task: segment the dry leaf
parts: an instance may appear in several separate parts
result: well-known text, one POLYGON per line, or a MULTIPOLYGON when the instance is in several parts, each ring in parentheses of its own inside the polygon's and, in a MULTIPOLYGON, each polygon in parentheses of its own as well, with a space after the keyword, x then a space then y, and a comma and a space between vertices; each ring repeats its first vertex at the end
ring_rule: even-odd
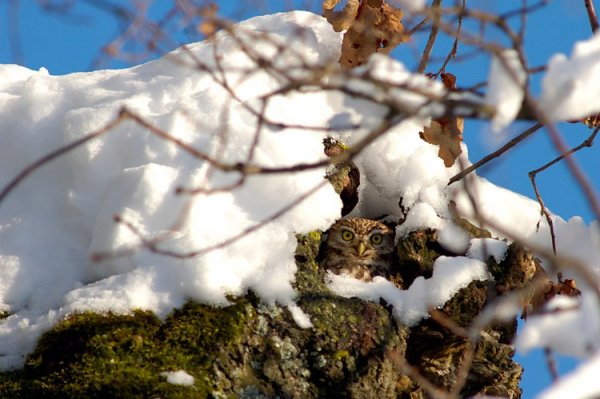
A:
POLYGON ((219 8, 215 3, 209 3, 205 6, 199 10, 199 15, 206 19, 197 25, 197 30, 206 37, 210 37, 216 33, 219 28, 217 12, 218 12, 219 8))
MULTIPOLYGON (((441 117, 432 119, 429 127, 424 127, 424 131, 419 134, 421 138, 431 144, 439 146, 438 156, 443 160, 446 167, 450 167, 454 165, 456 159, 462 152, 460 144, 463 138, 462 135, 464 127, 464 118, 452 117, 441 117)), ((456 77, 448 73, 441 73, 442 82, 448 90, 456 90, 456 77)))
POLYGON ((600 114, 596 114, 598 115, 593 115, 582 120, 582 122, 590 128, 595 128, 600 125, 600 114))
POLYGON ((541 286, 529 300, 525 300, 523 304, 523 312, 521 316, 522 319, 527 319, 528 315, 528 305, 531 304, 533 314, 541 311, 544 305, 557 295, 563 295, 571 297, 576 297, 581 295, 581 291, 577 289, 575 281, 571 279, 566 279, 561 282, 555 283, 549 280, 546 273, 540 266, 541 272, 536 271, 537 284, 541 284, 541 286))
POLYGON ((325 0, 323 4, 324 15, 337 32, 346 30, 342 45, 342 54, 339 61, 342 67, 349 69, 364 64, 370 55, 376 52, 387 54, 399 44, 408 40, 402 23, 403 11, 384 4, 384 0, 349 0, 343 10, 338 12, 334 11, 335 6, 339 4, 341 0, 325 0))
POLYGON ((450 167, 454 165, 456 159, 461 153, 460 143, 462 140, 462 135, 463 123, 462 118, 452 118, 453 120, 446 118, 439 118, 432 120, 429 127, 424 127, 424 131, 419 134, 421 138, 431 144, 439 146, 438 155, 444 162, 446 167, 450 167), (458 119, 461 119, 459 126, 458 119))
POLYGON ((358 0, 349 0, 345 7, 340 11, 334 11, 334 7, 342 0, 334 0, 326 1, 323 4, 323 15, 332 26, 337 33, 348 29, 353 24, 358 12, 360 4, 358 0))

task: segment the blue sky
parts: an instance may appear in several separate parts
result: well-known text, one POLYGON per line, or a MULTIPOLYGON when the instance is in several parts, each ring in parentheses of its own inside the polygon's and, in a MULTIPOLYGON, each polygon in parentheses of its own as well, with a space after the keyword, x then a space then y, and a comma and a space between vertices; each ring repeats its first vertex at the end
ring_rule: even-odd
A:
MULTIPOLYGON (((0 63, 19 63, 31 69, 47 68, 51 74, 58 75, 107 68, 123 68, 152 58, 143 58, 133 63, 112 60, 101 53, 103 47, 118 36, 120 27, 113 15, 100 8, 86 5, 93 2, 80 1, 68 14, 50 13, 40 8, 34 0, 0 2, 0 15, 5 16, 0 24, 0 63), (19 6, 11 9, 10 4, 19 6)), ((544 8, 528 17, 525 47, 530 66, 544 65, 555 52, 570 54, 574 42, 590 38, 591 32, 582 0, 553 1, 544 8)), ((534 194, 527 172, 542 166, 558 155, 543 128, 532 137, 478 173, 499 185, 532 198, 534 194)), ((593 218, 592 213, 580 189, 573 181, 564 164, 558 164, 538 176, 538 185, 547 207, 565 219, 580 215, 588 224, 593 218)), ((531 123, 517 123, 503 134, 492 134, 487 123, 467 120, 463 137, 469 147, 470 157, 473 163, 529 127, 531 123)), ((255 15, 283 11, 295 8, 318 11, 318 1, 278 1, 256 0, 247 2, 233 1, 219 1, 221 14, 234 20, 240 20, 255 15)), ((526 369, 523 384, 524 398, 532 397, 549 383, 550 379, 542 353, 539 351, 529 356, 518 356, 517 360, 523 363, 526 369)), ((467 87, 485 80, 490 63, 486 56, 452 61, 446 71, 457 75, 457 86, 467 87)), ((427 37, 427 30, 412 37, 413 41, 394 52, 395 57, 414 69, 427 37)), ((589 174, 594 187, 598 187, 597 177, 600 164, 596 146, 577 153, 576 158, 589 174)), ((592 133, 584 125, 563 123, 557 126, 571 146, 578 145, 592 133)), ((468 1, 470 7, 484 8, 489 11, 504 11, 520 5, 522 1, 488 0, 468 1)), ((165 50, 174 49, 178 44, 200 40, 200 36, 193 31, 182 31, 176 23, 169 23, 167 29, 175 39, 165 50)), ((149 10, 149 20, 160 20, 172 6, 172 1, 154 1, 149 10)), ((453 40, 441 34, 433 54, 444 58, 453 40)), ((574 367, 575 361, 559 357, 559 369, 564 372, 574 367)), ((531 79, 534 92, 538 94, 541 74, 531 79)), ((487 37, 502 42, 502 36, 490 28, 487 37)), ((128 0, 113 0, 111 4, 130 8, 128 0)), ((459 55, 469 54, 469 49, 459 45, 459 55)), ((465 29, 477 28, 470 24, 465 24, 465 29)), ((432 70, 437 70, 437 64, 431 62, 432 70)), ((413 21, 406 26, 415 26, 413 21)))

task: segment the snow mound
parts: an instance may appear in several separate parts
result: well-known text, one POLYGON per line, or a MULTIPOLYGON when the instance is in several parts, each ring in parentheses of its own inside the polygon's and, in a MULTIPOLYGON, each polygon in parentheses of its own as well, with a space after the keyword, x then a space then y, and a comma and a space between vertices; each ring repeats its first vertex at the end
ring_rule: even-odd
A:
POLYGON ((330 289, 341 296, 362 298, 367 300, 378 301, 382 297, 388 304, 393 306, 393 314, 406 325, 413 326, 424 318, 428 318, 430 310, 441 306, 454 296, 457 291, 467 286, 474 280, 486 280, 490 278, 487 268, 484 262, 463 257, 448 257, 442 256, 435 261, 432 278, 417 277, 408 289, 403 291, 398 289, 392 282, 381 277, 375 277, 373 282, 364 282, 344 275, 340 276, 328 272, 328 285, 330 289))
POLYGON ((600 33, 597 33, 587 40, 576 43, 570 57, 560 53, 552 56, 548 63, 548 69, 542 81, 542 92, 540 100, 540 105, 551 121, 574 120, 580 119, 600 112, 600 84, 597 77, 600 72, 600 33))
MULTIPOLYGON (((297 173, 250 176, 237 189, 218 191, 238 181, 240 174, 226 173, 195 157, 174 142, 160 137, 129 120, 33 172, 0 205, 0 309, 12 314, 0 324, 0 369, 20 366, 39 335, 69 313, 87 310, 126 313, 136 308, 152 310, 162 317, 189 299, 220 306, 228 305, 227 295, 241 295, 251 288, 268 302, 289 306, 301 326, 310 327, 310 321, 294 303, 295 234, 328 228, 339 215, 342 202, 324 178, 324 167, 297 173), (109 257, 100 262, 90 261, 90 254, 113 254, 139 246, 142 240, 155 240, 158 251, 183 254, 217 247, 201 256, 179 258, 141 250, 124 257, 109 257), (175 194, 178 187, 216 191, 209 195, 175 194), (269 221, 279 210, 297 202, 297 206, 269 221), (240 235, 230 246, 218 247, 240 235), (126 223, 115 223, 115 214, 126 223)), ((247 161, 256 135, 257 118, 248 108, 260 110, 258 98, 282 85, 278 79, 256 68, 252 57, 264 57, 299 77, 306 65, 323 65, 338 58, 341 39, 322 18, 304 11, 256 18, 234 26, 246 49, 226 34, 219 34, 211 41, 192 44, 155 61, 129 69, 54 76, 11 65, 1 66, 0 121, 0 187, 4 187, 20 171, 49 152, 104 128, 124 107, 173 137, 225 165, 247 161), (216 71, 215 51, 228 86, 238 97, 234 100, 215 75, 197 70, 197 62, 216 71), (254 39, 269 32, 263 41, 254 39)), ((291 128, 283 130, 265 126, 254 149, 252 163, 264 167, 281 167, 324 160, 322 133, 291 128)), ((301 96, 281 96, 270 100, 266 116, 287 123, 324 128, 336 113, 324 92, 301 96)))
MULTIPOLYGON (((360 202, 350 216, 377 218, 386 214, 397 220, 402 216, 400 205, 410 210, 404 223, 396 229, 398 238, 420 228, 439 228, 442 246, 469 257, 439 258, 432 279, 417 278, 408 291, 400 291, 390 282, 380 278, 368 284, 338 276, 331 276, 331 288, 340 294, 390 302, 397 317, 411 326, 426 316, 429 308, 439 306, 472 281, 489 278, 482 258, 484 251, 500 259, 506 246, 471 243, 449 220, 448 202, 454 200, 461 215, 473 216, 473 207, 458 183, 446 187, 460 164, 447 169, 437 154, 438 148, 421 140, 418 133, 428 122, 427 117, 440 111, 434 103, 425 107, 424 97, 443 95, 443 85, 410 73, 401 63, 379 55, 347 74, 335 71, 342 39, 322 17, 302 11, 255 18, 235 25, 236 39, 223 31, 210 40, 181 48, 158 60, 129 69, 55 76, 12 65, 0 65, 0 187, 5 187, 22 170, 49 153, 96 133, 97 137, 32 172, 0 204, 0 310, 11 314, 0 323, 0 371, 21 366, 40 335, 70 313, 85 311, 127 313, 134 309, 150 310, 163 317, 189 299, 217 306, 228 306, 227 296, 254 291, 267 303, 286 306, 300 327, 311 328, 311 320, 295 302, 295 234, 327 229, 339 216, 342 202, 324 178, 325 167, 293 172, 242 176, 236 172, 226 172, 215 166, 248 163, 269 169, 324 161, 322 139, 330 134, 350 145, 361 142, 386 114, 385 107, 338 90, 285 91, 264 103, 262 97, 283 88, 289 80, 309 78, 306 65, 329 65, 333 73, 322 79, 349 91, 385 97, 410 110, 420 109, 415 116, 392 121, 394 127, 368 145, 354 160, 361 171, 360 202), (131 119, 117 120, 123 107, 170 136, 166 139, 131 119), (258 62, 286 72, 287 77, 255 67, 258 62), (362 80, 360 76, 387 82, 388 90, 362 80), (194 195, 178 192, 179 188, 198 191, 194 195), (265 123, 258 117, 265 103, 265 123), (356 123, 362 128, 349 130, 356 123)), ((468 180, 479 201, 478 209, 487 220, 516 237, 549 245, 547 225, 540 222, 539 207, 534 201, 497 187, 473 174, 468 180)), ((558 250, 565 255, 580 254, 584 244, 588 263, 599 271, 598 234, 576 220, 564 221, 556 216, 554 225, 566 244, 558 250)), ((460 161, 468 167, 468 151, 464 144, 460 161)))

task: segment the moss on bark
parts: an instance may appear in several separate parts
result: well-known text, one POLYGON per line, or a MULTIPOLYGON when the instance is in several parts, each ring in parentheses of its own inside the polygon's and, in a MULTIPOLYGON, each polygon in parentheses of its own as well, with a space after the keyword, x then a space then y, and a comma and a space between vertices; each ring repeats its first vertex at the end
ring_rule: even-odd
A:
MULTIPOLYGON (((131 397, 198 398, 209 397, 272 398, 348 397, 413 398, 428 397, 414 381, 403 374, 397 358, 405 358, 422 374, 440 387, 452 388, 469 343, 430 319, 410 329, 398 323, 384 305, 354 298, 344 298, 331 293, 323 282, 323 272, 317 264, 321 233, 315 232, 298 237, 296 257, 298 270, 295 287, 298 292, 298 304, 311 319, 314 328, 302 329, 296 324, 287 309, 262 303, 252 292, 241 298, 231 298, 232 305, 223 309, 190 302, 161 321, 153 313, 138 311, 125 315, 74 314, 41 337, 36 351, 29 355, 24 370, 0 374, 0 391, 6 397, 36 398, 41 397, 131 397), (183 370, 195 378, 194 386, 180 386, 167 383, 161 372, 183 370)), ((512 361, 513 349, 507 344, 515 333, 516 322, 508 326, 500 326, 484 331, 475 353, 475 358, 462 394, 466 396, 481 394, 520 397, 518 385, 522 369, 512 361)), ((395 272, 396 278, 409 282, 419 275, 430 276, 434 260, 441 255, 435 231, 428 230, 411 234, 399 243, 400 266, 395 272)), ((490 285, 484 282, 475 282, 463 289, 439 310, 460 326, 468 326, 484 307, 490 285)), ((515 248, 501 265, 491 264, 496 279, 506 285, 519 286, 525 274, 507 276, 519 259, 530 259, 515 248)))

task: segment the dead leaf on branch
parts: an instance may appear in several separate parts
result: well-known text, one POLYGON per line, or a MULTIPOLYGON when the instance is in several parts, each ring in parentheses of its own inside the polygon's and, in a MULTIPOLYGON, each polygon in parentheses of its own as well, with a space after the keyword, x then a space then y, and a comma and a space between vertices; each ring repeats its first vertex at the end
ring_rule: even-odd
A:
POLYGON ((549 279, 545 270, 539 265, 537 265, 536 273, 532 280, 539 284, 539 288, 535 290, 532 296, 523 300, 523 309, 521 318, 526 320, 529 315, 542 312, 544 305, 557 295, 562 295, 570 297, 576 297, 581 296, 581 291, 577 289, 575 280, 571 279, 566 279, 557 283, 555 283, 549 279), (531 304, 531 313, 528 309, 531 304))
POLYGON ((353 23, 357 15, 360 4, 359 0, 349 0, 344 8, 340 11, 334 11, 335 6, 343 0, 325 0, 323 3, 323 15, 332 26, 337 33, 348 29, 353 23))
MULTIPOLYGON (((438 156, 443 160, 446 167, 450 167, 454 165, 456 159, 462 152, 460 144, 463 138, 462 134, 464 129, 464 118, 454 117, 441 117, 433 119, 428 127, 424 127, 424 131, 420 133, 420 137, 427 142, 439 146, 438 156)), ((442 82, 448 90, 456 90, 456 77, 448 73, 441 73, 442 82)))
POLYGON ((408 40, 404 27, 401 21, 404 14, 403 10, 394 8, 386 4, 384 0, 349 0, 345 7, 340 11, 334 11, 335 6, 339 4, 342 0, 326 0, 323 2, 324 16, 338 32, 347 30, 344 36, 342 46, 342 54, 339 62, 342 67, 348 69, 364 64, 370 55, 376 53, 389 54, 397 45, 408 40))
POLYGON ((596 114, 588 117, 582 120, 581 122, 589 127, 590 129, 595 128, 600 125, 600 114, 596 114))
POLYGON ((197 28, 198 32, 209 38, 213 36, 217 32, 219 28, 218 17, 217 12, 218 14, 219 7, 214 3, 209 3, 203 7, 199 10, 199 14, 204 20, 198 24, 197 28))
POLYGON ((546 301, 548 301, 557 295, 563 295, 571 297, 576 297, 581 295, 581 291, 577 289, 575 281, 572 279, 566 279, 563 281, 558 283, 550 282, 550 290, 546 292, 544 296, 546 301))

